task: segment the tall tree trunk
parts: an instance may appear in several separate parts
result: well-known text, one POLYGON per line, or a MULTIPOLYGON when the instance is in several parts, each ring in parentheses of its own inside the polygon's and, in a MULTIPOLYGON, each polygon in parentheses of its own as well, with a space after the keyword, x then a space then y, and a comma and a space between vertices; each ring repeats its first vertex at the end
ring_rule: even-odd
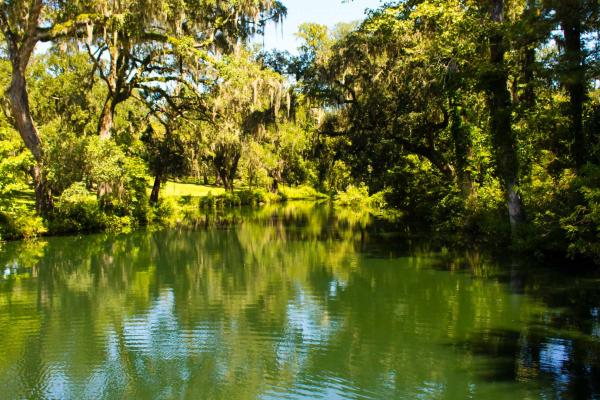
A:
POLYGON ((159 200, 160 190, 162 182, 162 174, 160 171, 156 174, 154 182, 153 187, 149 201, 150 201, 150 204, 157 204, 159 200))
POLYGON ((98 131, 99 137, 103 140, 110 139, 111 135, 111 130, 113 126, 114 116, 116 105, 112 95, 109 95, 105 101, 101 114, 99 121, 98 127, 98 131))
POLYGON ((565 67, 562 80, 569 96, 570 137, 572 140, 571 155, 576 166, 580 167, 585 163, 586 155, 585 141, 583 125, 583 106, 586 96, 584 56, 582 45, 582 36, 581 5, 579 0, 570 0, 563 3, 559 9, 559 15, 564 36, 564 61, 565 67))
POLYGON ((504 40, 501 25, 504 21, 504 0, 491 0, 490 18, 495 25, 489 39, 490 45, 490 60, 493 71, 488 78, 488 86, 492 141, 495 153, 497 172, 502 183, 507 201, 511 230, 514 239, 520 226, 524 220, 524 214, 522 202, 517 190, 519 168, 516 150, 516 138, 512 129, 511 114, 512 110, 511 97, 508 87, 508 76, 505 68, 504 59, 505 55, 504 40))
POLYGON ((524 90, 522 95, 520 99, 524 106, 528 108, 533 107, 536 101, 535 95, 534 82, 535 56, 535 49, 532 44, 527 44, 525 51, 523 63, 523 70, 524 90))
POLYGON ((229 178, 230 184, 230 190, 233 191, 234 189, 234 182, 238 167, 240 158, 241 158, 241 152, 238 152, 234 157, 230 172, 229 178))
POLYGON ((33 179, 37 212, 43 216, 47 216, 53 207, 53 203, 50 190, 44 175, 43 166, 43 153, 41 140, 32 118, 25 78, 25 69, 27 64, 18 54, 11 54, 12 62, 12 77, 11 84, 7 93, 9 98, 11 113, 13 120, 13 124, 19 133, 26 146, 32 154, 35 160, 35 165, 32 167, 30 172, 33 179))

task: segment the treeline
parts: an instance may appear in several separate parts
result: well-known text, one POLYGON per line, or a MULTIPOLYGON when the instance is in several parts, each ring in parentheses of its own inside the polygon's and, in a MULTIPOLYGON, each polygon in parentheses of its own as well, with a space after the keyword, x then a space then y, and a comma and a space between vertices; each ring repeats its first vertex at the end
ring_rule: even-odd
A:
POLYGON ((235 186, 274 192, 282 185, 307 185, 332 194, 348 189, 345 202, 360 202, 360 197, 379 193, 375 202, 403 211, 407 224, 422 225, 445 234, 459 234, 466 242, 491 241, 545 254, 567 254, 599 260, 600 188, 598 58, 599 3, 585 0, 400 1, 370 12, 364 21, 334 28, 305 23, 298 33, 301 42, 297 56, 281 52, 258 52, 248 44, 251 36, 262 33, 266 24, 283 20, 287 10, 277 1, 140 0, 118 1, 12 1, 0 4, 2 35, 0 82, 7 90, 0 125, 0 206, 4 238, 31 235, 49 228, 53 232, 149 223, 161 213, 161 189, 167 179, 180 178, 233 190, 235 186), (27 188, 35 193, 35 214, 27 208, 27 188))
POLYGON ((307 97, 327 111, 319 129, 332 148, 337 163, 343 163, 354 180, 367 183, 371 192, 388 191, 388 203, 405 211, 412 219, 444 232, 459 232, 467 241, 490 240, 496 243, 512 243, 518 247, 541 253, 555 253, 600 258, 599 94, 598 34, 600 5, 596 1, 570 0, 406 1, 372 11, 366 20, 355 26, 341 25, 332 30, 316 24, 304 24, 299 35, 304 39, 299 57, 276 52, 264 57, 276 70, 293 75, 307 97))
MULTIPOLYGON (((317 113, 306 107, 300 93, 294 91, 285 77, 260 63, 248 39, 261 34, 266 24, 280 22, 287 12, 280 2, 269 0, 229 1, 179 0, 151 1, 34 1, 4 1, 0 6, 1 47, 0 86, 7 89, 0 124, 0 237, 6 239, 33 236, 46 232, 55 233, 124 228, 151 223, 172 211, 161 200, 161 191, 167 179, 180 178, 188 182, 216 185, 233 192, 234 186, 260 191, 241 198, 265 200, 265 192, 277 192, 280 185, 318 185, 313 150, 317 113), (34 196, 35 208, 27 202, 34 196)), ((241 196, 231 196, 222 202, 237 204, 241 196)), ((304 190, 312 196, 316 191, 304 190)))

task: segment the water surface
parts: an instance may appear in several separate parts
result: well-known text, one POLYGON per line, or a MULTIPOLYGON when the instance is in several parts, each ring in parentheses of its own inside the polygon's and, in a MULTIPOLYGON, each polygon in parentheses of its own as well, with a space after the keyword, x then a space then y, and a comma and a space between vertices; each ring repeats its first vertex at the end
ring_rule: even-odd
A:
POLYGON ((242 223, 231 227, 58 238, 32 243, 11 243, 4 246, 0 258, 0 398, 7 399, 349 399, 507 399, 600 398, 600 279, 595 275, 537 268, 522 260, 499 262, 478 252, 439 251, 425 243, 418 244, 390 231, 399 230, 373 222, 367 215, 311 204, 295 204, 241 216, 242 223))

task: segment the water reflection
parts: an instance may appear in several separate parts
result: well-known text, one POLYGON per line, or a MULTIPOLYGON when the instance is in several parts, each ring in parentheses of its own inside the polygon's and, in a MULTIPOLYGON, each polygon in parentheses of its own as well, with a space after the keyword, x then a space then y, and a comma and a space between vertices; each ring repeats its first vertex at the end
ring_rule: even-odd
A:
POLYGON ((0 255, 0 380, 0 395, 4 398, 218 398, 252 399, 307 398, 374 399, 403 398, 592 398, 600 395, 599 295, 595 276, 568 277, 560 273, 496 263, 477 252, 454 254, 385 233, 394 225, 374 223, 367 214, 342 215, 328 205, 304 204, 208 217, 226 221, 235 218, 240 223, 234 226, 224 223, 215 228, 50 239, 45 242, 7 245, 0 255))

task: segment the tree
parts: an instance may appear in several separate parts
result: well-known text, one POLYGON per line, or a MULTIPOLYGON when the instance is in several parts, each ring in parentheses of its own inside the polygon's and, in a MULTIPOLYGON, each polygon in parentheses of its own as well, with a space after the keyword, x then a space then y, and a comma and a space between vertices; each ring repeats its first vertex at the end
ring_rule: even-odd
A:
POLYGON ((274 0, 248 1, 232 1, 215 3, 211 1, 185 1, 180 4, 173 4, 169 1, 163 0, 161 4, 147 7, 145 1, 132 0, 123 2, 99 2, 96 6, 111 17, 89 32, 87 47, 90 57, 96 66, 99 75, 106 85, 107 95, 98 125, 99 137, 109 139, 116 107, 129 98, 139 89, 161 92, 168 84, 202 84, 201 79, 207 74, 206 69, 214 66, 215 61, 210 58, 217 51, 230 51, 232 42, 247 39, 250 35, 260 32, 268 21, 278 21, 287 13, 282 4, 274 0))
MULTIPOLYGON (((26 81, 26 71, 37 43, 54 41, 67 38, 87 38, 87 45, 101 76, 107 84, 108 94, 98 125, 99 134, 105 139, 109 134, 116 106, 131 95, 146 73, 145 80, 156 71, 154 56, 160 53, 161 48, 152 48, 153 43, 167 44, 169 49, 177 49, 178 55, 186 51, 198 55, 196 44, 225 46, 238 39, 260 31, 268 19, 280 19, 285 13, 285 7, 280 2, 269 0, 253 1, 245 3, 233 2, 230 6, 220 7, 211 1, 186 1, 182 3, 165 0, 164 7, 148 7, 145 1, 118 2, 89 2, 35 0, 31 1, 12 0, 3 2, 0 6, 0 26, 6 46, 12 69, 12 80, 7 92, 11 110, 12 122, 35 159, 35 164, 31 170, 36 196, 36 209, 45 216, 52 207, 52 195, 44 176, 44 158, 42 141, 31 114, 26 81), (109 66, 105 71, 102 64, 105 50, 109 53, 109 66), (91 49, 94 38, 97 46, 95 50, 91 49)), ((170 79, 164 75, 152 81, 166 82, 170 79)), ((173 65, 173 57, 165 57, 161 54, 163 58, 173 65)))
POLYGON ((159 130, 151 121, 142 139, 146 145, 147 151, 147 158, 150 169, 154 176, 154 182, 149 201, 152 205, 158 203, 162 183, 171 176, 181 174, 187 166, 186 162, 184 145, 177 134, 174 130, 173 121, 169 120, 170 116, 157 117, 158 122, 163 128, 159 130))
POLYGON ((569 133, 568 139, 571 143, 570 150, 572 161, 576 167, 581 168, 586 160, 586 143, 584 129, 584 105, 587 99, 588 86, 586 78, 587 67, 586 62, 587 55, 584 46, 584 38, 585 34, 596 29, 599 7, 597 1, 579 0, 569 0, 557 1, 549 0, 547 6, 555 11, 555 21, 562 31, 562 37, 558 37, 558 42, 562 49, 562 55, 559 67, 559 77, 567 92, 569 97, 568 115, 570 120, 569 133))
POLYGON ((219 178, 226 189, 233 190, 234 183, 242 153, 243 148, 251 139, 262 143, 268 141, 269 129, 277 126, 278 121, 280 117, 280 112, 284 106, 289 109, 291 102, 282 77, 274 71, 263 69, 246 50, 240 48, 233 54, 224 58, 220 71, 220 80, 212 89, 208 103, 213 115, 211 122, 207 126, 206 132, 210 137, 209 141, 213 156, 212 160, 219 178))
POLYGON ((0 26, 7 51, 7 56, 11 63, 12 73, 11 83, 6 91, 10 106, 11 122, 19 133, 23 141, 35 159, 35 163, 31 169, 31 174, 33 179, 36 199, 36 209, 40 214, 45 215, 51 210, 53 205, 52 194, 47 184, 44 174, 44 158, 42 142, 31 113, 26 78, 27 69, 36 46, 40 42, 48 42, 64 36, 73 35, 88 22, 88 18, 71 14, 66 11, 73 4, 64 1, 48 2, 41 0, 26 1, 22 0, 3 1, 0 7, 0 26))
POLYGON ((524 220, 524 215, 522 201, 518 191, 519 169, 519 163, 516 151, 517 144, 511 121, 512 106, 510 93, 508 89, 508 76, 505 64, 505 39, 504 35, 505 5, 503 0, 490 0, 488 4, 488 12, 490 23, 489 32, 489 53, 490 67, 482 77, 486 89, 489 95, 490 127, 492 140, 494 147, 498 174, 503 184, 507 201, 510 224, 514 235, 524 220))

